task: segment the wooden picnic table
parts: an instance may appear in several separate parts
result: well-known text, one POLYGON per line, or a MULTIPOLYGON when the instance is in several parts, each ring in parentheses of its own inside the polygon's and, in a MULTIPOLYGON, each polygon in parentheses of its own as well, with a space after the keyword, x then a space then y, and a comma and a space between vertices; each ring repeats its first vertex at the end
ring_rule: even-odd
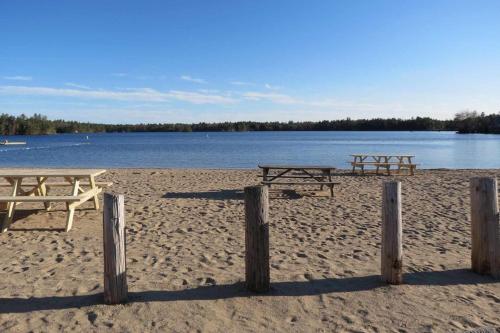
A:
POLYGON ((338 185, 340 183, 332 182, 332 171, 336 169, 335 167, 323 165, 279 165, 271 164, 269 165, 257 165, 262 171, 262 184, 269 186, 274 185, 319 185, 322 190, 324 185, 325 186, 329 187, 331 196, 333 197, 333 191, 334 185, 338 185), (300 179, 307 180, 301 182, 281 182, 280 179, 300 179), (311 182, 306 182, 308 180, 314 180, 311 182))
POLYGON ((412 159, 416 156, 408 154, 350 154, 354 158, 351 164, 353 173, 356 172, 356 168, 359 167, 362 174, 366 173, 365 172, 365 166, 371 166, 375 167, 375 173, 379 175, 380 168, 386 170, 388 175, 392 174, 391 173, 391 166, 397 166, 397 170, 399 174, 403 170, 408 170, 411 175, 413 175, 417 164, 412 163, 412 159))
POLYGON ((102 186, 108 186, 112 183, 96 182, 95 178, 100 175, 106 172, 106 170, 98 169, 0 169, 0 177, 5 179, 7 183, 0 183, 0 187, 10 187, 10 195, 0 196, 0 203, 6 204, 6 213, 1 228, 2 233, 7 231, 13 219, 16 205, 23 203, 36 202, 43 203, 48 212, 51 208, 51 202, 65 202, 67 208, 66 231, 71 230, 75 208, 87 201, 92 199, 95 210, 99 208, 98 194, 102 191, 102 186), (62 187, 66 186, 71 188, 69 195, 62 195, 48 194, 49 189, 54 186, 62 187), (53 182, 56 178, 63 179, 63 182, 53 182))

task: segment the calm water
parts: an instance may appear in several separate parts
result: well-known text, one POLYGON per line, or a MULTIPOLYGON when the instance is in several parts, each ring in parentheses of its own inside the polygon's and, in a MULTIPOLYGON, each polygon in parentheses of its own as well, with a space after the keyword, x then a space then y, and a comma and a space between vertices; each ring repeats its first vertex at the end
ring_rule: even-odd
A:
POLYGON ((25 167, 183 167, 200 168, 253 168, 262 163, 326 164, 347 169, 351 153, 361 153, 414 154, 421 168, 500 168, 500 135, 459 135, 452 132, 243 132, 241 133, 136 133, 92 134, 88 136, 84 134, 52 135, 48 136, 22 136, 8 137, 10 141, 27 141, 27 146, 0 146, 0 166, 25 167))

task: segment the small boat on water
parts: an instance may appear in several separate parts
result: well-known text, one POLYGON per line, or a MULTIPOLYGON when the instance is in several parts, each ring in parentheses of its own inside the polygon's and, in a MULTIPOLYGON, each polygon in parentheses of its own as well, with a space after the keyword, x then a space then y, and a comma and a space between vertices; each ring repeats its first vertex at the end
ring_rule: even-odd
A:
POLYGON ((26 143, 27 142, 19 141, 11 141, 13 142, 6 140, 2 141, 0 141, 0 145, 25 145, 26 143))

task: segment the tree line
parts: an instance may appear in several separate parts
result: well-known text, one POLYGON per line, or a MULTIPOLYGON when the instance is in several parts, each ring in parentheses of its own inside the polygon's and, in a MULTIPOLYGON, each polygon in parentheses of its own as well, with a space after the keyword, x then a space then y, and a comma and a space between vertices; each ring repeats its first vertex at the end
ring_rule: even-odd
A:
POLYGON ((456 114, 454 121, 456 126, 455 130, 459 133, 481 133, 500 134, 500 112, 496 114, 485 115, 484 113, 479 114, 477 111, 465 111, 456 114))
POLYGON ((131 132, 219 132, 260 131, 456 131, 460 133, 493 133, 500 134, 500 113, 487 115, 473 111, 465 111, 456 114, 455 118, 451 120, 439 120, 426 117, 419 117, 408 119, 391 118, 387 119, 378 118, 372 119, 351 119, 295 122, 256 122, 250 121, 185 124, 180 123, 170 124, 166 123, 148 124, 104 124, 59 120, 50 120, 45 116, 38 114, 29 117, 25 115, 15 116, 4 114, 0 114, 0 135, 37 135, 63 133, 131 132))

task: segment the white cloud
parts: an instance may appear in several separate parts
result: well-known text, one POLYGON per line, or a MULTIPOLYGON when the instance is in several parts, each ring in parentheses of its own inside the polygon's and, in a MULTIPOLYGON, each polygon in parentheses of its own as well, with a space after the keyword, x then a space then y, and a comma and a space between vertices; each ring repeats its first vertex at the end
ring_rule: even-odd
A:
POLYGON ((229 83, 233 85, 242 86, 253 86, 254 84, 250 82, 240 81, 230 81, 229 83))
MULTIPOLYGON (((381 113, 389 111, 401 111, 405 109, 402 104, 393 102, 388 103, 384 102, 375 103, 359 101, 340 100, 336 99, 328 98, 326 99, 320 99, 307 101, 303 101, 303 105, 311 107, 311 108, 320 109, 337 110, 351 112, 374 112, 381 113)), ((410 105, 405 107, 408 109, 411 109, 410 105)))
MULTIPOLYGON (((286 110, 297 113, 297 120, 300 114, 304 117, 308 117, 314 113, 327 115, 339 113, 348 115, 352 117, 373 114, 387 115, 414 109, 407 103, 400 104, 393 101, 353 100, 343 100, 330 97, 314 96, 304 97, 285 94, 272 91, 255 91, 237 92, 202 89, 194 91, 176 90, 175 89, 162 91, 147 87, 131 88, 99 89, 92 88, 69 82, 66 87, 59 88, 39 86, 34 87, 13 85, 0 85, 0 95, 7 96, 50 96, 55 98, 47 101, 48 105, 55 106, 62 102, 80 102, 84 105, 94 105, 108 101, 110 105, 116 106, 118 104, 110 102, 120 101, 119 107, 124 108, 131 105, 155 105, 160 108, 166 107, 164 103, 177 102, 198 105, 214 106, 219 112, 223 112, 221 106, 238 104, 232 111, 238 113, 238 108, 243 108, 244 113, 254 114, 253 110, 267 107, 275 109, 286 110), (267 103, 256 108, 255 103, 267 103), (298 110, 307 110, 302 115, 298 110)), ((2 98, 6 101, 15 100, 11 98, 2 98)), ((23 98, 25 101, 37 99, 23 98)), ((424 104, 419 109, 424 110, 424 104)))
POLYGON ((92 89, 90 87, 83 85, 70 82, 65 83, 66 86, 82 89, 88 90, 92 89))
POLYGON ((189 102, 193 104, 230 104, 235 103, 238 101, 230 97, 222 96, 221 95, 209 94, 194 92, 183 91, 171 90, 168 94, 174 99, 182 101, 189 102))
POLYGON ((279 90, 282 88, 279 86, 274 86, 267 83, 263 86, 266 88, 270 90, 279 90))
POLYGON ((118 91, 106 90, 82 90, 63 88, 41 87, 13 86, 0 86, 0 94, 7 95, 34 95, 41 96, 70 97, 96 99, 123 101, 137 101, 160 102, 164 102, 176 100, 193 104, 230 104, 235 103, 239 101, 231 97, 214 94, 174 90, 163 92, 150 88, 136 88, 118 91))
POLYGON ((125 77, 129 75, 127 73, 119 72, 117 73, 113 73, 110 75, 117 77, 125 77))
POLYGON ((214 94, 220 93, 220 90, 214 89, 198 89, 196 90, 202 93, 212 93, 210 94, 216 93, 214 94))
MULTIPOLYGON (((229 81, 230 84, 238 86, 257 86, 257 85, 261 86, 261 84, 257 84, 245 81, 229 81)), ((269 84, 270 83, 266 83, 262 86, 265 88, 269 90, 281 90, 282 88, 281 86, 277 86, 269 84)))
POLYGON ((202 84, 206 83, 207 82, 203 79, 199 78, 194 78, 188 75, 183 75, 179 78, 185 81, 187 81, 202 84))
POLYGON ((33 78, 30 76, 3 76, 3 79, 8 80, 25 81, 32 81, 33 78))
POLYGON ((250 92, 246 92, 242 94, 244 98, 248 100, 259 101, 269 101, 273 103, 280 104, 302 104, 304 103, 300 100, 288 95, 275 93, 250 92))
POLYGON ((246 92, 242 94, 244 99, 251 101, 263 101, 278 105, 286 105, 293 108, 298 107, 303 109, 306 108, 311 112, 322 112, 326 111, 330 112, 335 111, 359 113, 362 112, 381 112, 400 111, 404 109, 401 104, 395 103, 372 103, 359 101, 339 100, 331 98, 326 98, 304 99, 284 94, 276 93, 254 92, 246 92))

